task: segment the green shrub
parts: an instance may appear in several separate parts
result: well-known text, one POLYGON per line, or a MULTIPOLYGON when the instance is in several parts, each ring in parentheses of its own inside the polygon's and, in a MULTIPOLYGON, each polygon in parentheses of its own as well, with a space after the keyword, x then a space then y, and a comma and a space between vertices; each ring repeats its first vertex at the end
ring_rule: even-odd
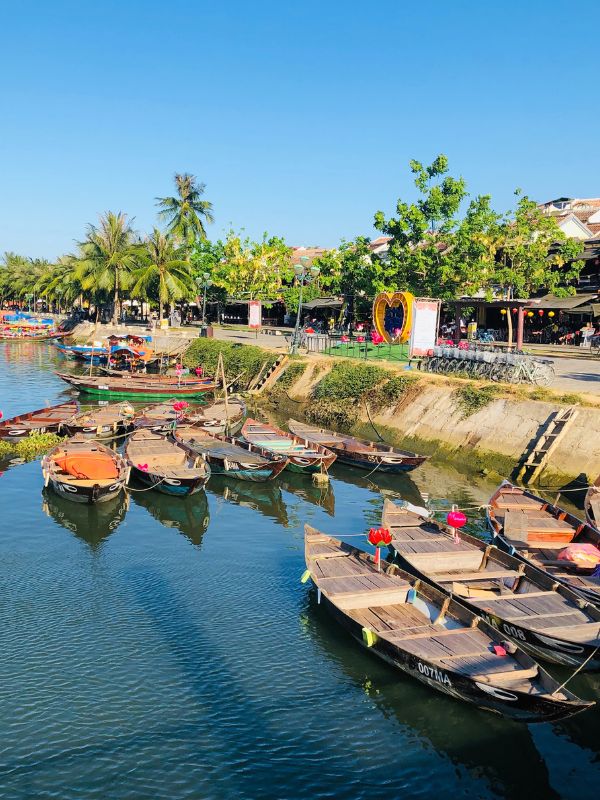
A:
POLYGON ((288 389, 303 375, 306 369, 307 365, 305 362, 291 362, 286 368, 283 374, 278 379, 275 385, 275 388, 288 389))
POLYGON ((477 386, 473 384, 468 384, 455 390, 454 394, 463 419, 476 413, 488 405, 498 394, 498 389, 494 386, 477 386))
POLYGON ((566 393, 561 395, 559 399, 562 403, 570 405, 579 405, 582 403, 582 399, 580 395, 576 393, 566 393))
POLYGON ((338 400, 320 399, 316 399, 312 401, 304 412, 308 420, 323 427, 338 429, 349 429, 358 421, 358 411, 356 404, 352 404, 338 400))
POLYGON ((321 379, 314 389, 314 398, 318 400, 324 399, 335 400, 350 398, 358 399, 366 392, 374 388, 386 376, 386 371, 378 366, 363 364, 353 364, 346 362, 339 362, 334 365, 330 372, 321 379))
POLYGON ((12 442, 4 441, 0 442, 0 459, 18 458, 22 458, 26 460, 31 460, 48 451, 66 438, 55 434, 47 433, 42 434, 33 434, 16 442, 12 442))
POLYGON ((208 374, 215 375, 219 354, 222 353, 226 377, 231 380, 241 374, 238 385, 247 388, 252 379, 257 376, 265 365, 272 366, 277 358, 276 354, 251 345, 244 345, 199 338, 191 343, 183 358, 184 365, 192 369, 202 366, 208 374))
POLYGON ((373 389, 366 394, 366 399, 373 408, 383 408, 396 405, 401 398, 405 395, 409 388, 417 382, 419 378, 411 377, 404 375, 395 375, 386 381, 373 389))

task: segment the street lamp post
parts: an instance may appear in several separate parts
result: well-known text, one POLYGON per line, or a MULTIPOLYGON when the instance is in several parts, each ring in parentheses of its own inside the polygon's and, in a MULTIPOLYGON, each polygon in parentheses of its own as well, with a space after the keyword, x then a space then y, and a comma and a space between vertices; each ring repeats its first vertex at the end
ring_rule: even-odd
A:
POLYGON ((209 273, 205 272, 202 276, 197 278, 196 281, 198 288, 202 288, 203 292, 202 318, 201 316, 202 325, 206 325, 206 309, 207 289, 212 285, 212 281, 209 273))
POLYGON ((300 263, 294 266, 294 271, 299 283, 299 298, 295 328, 291 343, 290 352, 297 355, 300 343, 300 325, 302 304, 303 290, 305 284, 317 278, 320 272, 319 268, 315 266, 308 267, 309 258, 303 255, 300 259, 300 263))

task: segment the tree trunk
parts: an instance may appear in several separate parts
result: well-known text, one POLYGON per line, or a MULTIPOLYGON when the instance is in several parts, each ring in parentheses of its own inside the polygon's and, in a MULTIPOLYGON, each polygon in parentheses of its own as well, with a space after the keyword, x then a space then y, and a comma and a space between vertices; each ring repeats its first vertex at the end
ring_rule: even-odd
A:
POLYGON ((115 274, 115 285, 113 303, 113 316, 112 323, 116 326, 118 322, 119 300, 118 272, 118 270, 115 274))

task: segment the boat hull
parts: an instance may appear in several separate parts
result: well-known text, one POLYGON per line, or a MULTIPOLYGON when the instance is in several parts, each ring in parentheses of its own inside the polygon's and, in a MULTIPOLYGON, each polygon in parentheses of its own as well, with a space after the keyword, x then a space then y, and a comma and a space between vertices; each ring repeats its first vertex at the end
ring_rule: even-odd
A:
POLYGON ((482 683, 456 672, 443 668, 423 658, 401 650, 380 637, 370 648, 365 645, 362 626, 341 612, 322 594, 321 602, 336 621, 349 632, 356 641, 366 650, 372 652, 397 669, 420 682, 450 697, 467 702, 483 710, 490 711, 526 723, 545 722, 559 720, 573 715, 589 707, 589 703, 583 702, 548 700, 541 696, 529 694, 509 688, 503 689, 482 683))
POLYGON ((186 497, 197 493, 201 491, 205 485, 208 479, 208 475, 200 478, 175 480, 141 470, 133 465, 131 474, 140 482, 149 487, 163 494, 175 497, 186 497))
POLYGON ((399 457, 395 458, 382 454, 382 456, 375 454, 362 457, 358 456, 353 457, 341 448, 337 448, 330 445, 327 446, 336 454, 338 462, 360 469, 395 474, 410 472, 418 467, 428 459, 425 457, 405 458, 399 457))
POLYGON ((114 499, 125 489, 125 481, 121 480, 115 481, 115 483, 108 487, 92 486, 74 486, 69 483, 63 483, 51 477, 48 484, 59 496, 71 502, 82 504, 89 504, 104 503, 114 499))

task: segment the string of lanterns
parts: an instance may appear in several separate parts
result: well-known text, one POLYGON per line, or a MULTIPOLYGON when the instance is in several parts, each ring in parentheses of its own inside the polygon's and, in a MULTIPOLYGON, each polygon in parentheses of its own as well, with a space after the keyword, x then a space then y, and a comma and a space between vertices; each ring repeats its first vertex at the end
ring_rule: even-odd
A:
MULTIPOLYGON (((525 315, 529 318, 533 318, 535 315, 535 311, 528 311, 525 315)), ((540 317, 544 317, 545 311, 542 309, 538 309, 537 313, 540 317)), ((546 314, 549 318, 553 318, 555 315, 555 311, 550 311, 546 314)), ((499 310, 502 316, 506 316, 507 312, 507 309, 503 308, 499 310)), ((518 310, 516 307, 511 309, 512 314, 516 314, 518 310)))

